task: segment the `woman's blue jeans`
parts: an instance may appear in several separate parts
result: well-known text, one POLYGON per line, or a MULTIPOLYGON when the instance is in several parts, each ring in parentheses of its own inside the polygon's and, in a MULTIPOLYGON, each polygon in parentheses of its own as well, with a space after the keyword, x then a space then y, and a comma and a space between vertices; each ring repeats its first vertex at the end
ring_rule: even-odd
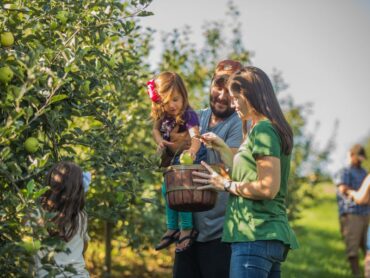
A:
POLYGON ((278 278, 281 274, 281 264, 285 259, 288 251, 288 247, 278 240, 258 240, 260 241, 237 243, 232 243, 231 248, 232 252, 231 256, 230 271, 230 278, 250 277, 267 278, 278 278))

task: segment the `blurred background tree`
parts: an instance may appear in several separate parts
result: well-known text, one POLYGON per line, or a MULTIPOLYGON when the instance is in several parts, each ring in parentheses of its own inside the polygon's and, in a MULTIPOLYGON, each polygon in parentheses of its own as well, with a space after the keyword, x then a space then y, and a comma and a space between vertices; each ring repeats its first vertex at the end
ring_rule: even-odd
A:
POLYGON ((369 136, 364 140, 363 145, 364 147, 367 155, 367 159, 363 162, 363 166, 369 173, 370 171, 370 136, 369 136))

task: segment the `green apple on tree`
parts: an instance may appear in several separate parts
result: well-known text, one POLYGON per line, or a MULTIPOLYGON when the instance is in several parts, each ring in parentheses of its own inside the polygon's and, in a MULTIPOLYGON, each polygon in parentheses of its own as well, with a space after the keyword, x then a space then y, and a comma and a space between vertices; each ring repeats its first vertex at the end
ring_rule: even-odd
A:
POLYGON ((50 24, 50 29, 53 30, 57 29, 58 25, 59 24, 55 21, 52 21, 50 24))
POLYGON ((5 66, 0 68, 0 82, 5 84, 9 83, 12 79, 14 75, 13 71, 7 66, 5 66))
POLYGON ((9 47, 13 45, 14 43, 14 37, 12 33, 10 32, 5 32, 1 34, 0 39, 1 45, 5 47, 9 47))
POLYGON ((193 164, 193 160, 190 153, 188 152, 183 152, 180 156, 180 160, 179 158, 180 164, 185 165, 189 165, 193 164))
POLYGON ((87 94, 90 92, 90 85, 91 81, 89 80, 85 80, 82 86, 81 87, 82 91, 87 94))
POLYGON ((34 153, 38 150, 39 146, 39 144, 38 140, 34 137, 29 137, 24 143, 24 147, 27 152, 30 153, 34 153))

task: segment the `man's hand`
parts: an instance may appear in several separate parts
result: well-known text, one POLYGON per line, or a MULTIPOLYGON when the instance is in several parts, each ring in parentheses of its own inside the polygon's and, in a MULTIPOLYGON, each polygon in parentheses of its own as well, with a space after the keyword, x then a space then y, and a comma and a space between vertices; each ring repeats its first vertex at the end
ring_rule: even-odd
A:
POLYGON ((343 184, 342 184, 338 186, 338 191, 342 194, 346 196, 348 195, 348 191, 351 189, 349 187, 343 184))

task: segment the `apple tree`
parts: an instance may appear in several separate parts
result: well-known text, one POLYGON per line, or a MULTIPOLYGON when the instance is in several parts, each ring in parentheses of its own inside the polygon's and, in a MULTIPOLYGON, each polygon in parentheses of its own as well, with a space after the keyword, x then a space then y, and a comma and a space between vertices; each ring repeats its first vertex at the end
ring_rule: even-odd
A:
MULTIPOLYGON (((149 74, 146 60, 149 49, 150 34, 137 25, 137 17, 151 15, 145 10, 151 0, 130 1, 108 0, 60 1, 38 0, 5 0, 0 3, 0 219, 0 269, 3 275, 27 276, 31 255, 48 244, 46 231, 33 220, 32 213, 38 206, 38 199, 45 190, 43 179, 47 170, 53 163, 63 160, 75 161, 85 170, 92 172, 93 182, 87 196, 88 200, 89 228, 92 238, 106 242, 106 270, 110 271, 111 239, 117 234, 124 238, 128 245, 136 246, 143 245, 150 240, 145 233, 137 233, 147 220, 141 213, 146 205, 143 194, 152 192, 154 178, 152 172, 156 159, 149 156, 149 150, 153 148, 148 121, 149 103, 145 96, 144 86, 149 74)), ((147 225, 154 221, 149 219, 147 225)))

